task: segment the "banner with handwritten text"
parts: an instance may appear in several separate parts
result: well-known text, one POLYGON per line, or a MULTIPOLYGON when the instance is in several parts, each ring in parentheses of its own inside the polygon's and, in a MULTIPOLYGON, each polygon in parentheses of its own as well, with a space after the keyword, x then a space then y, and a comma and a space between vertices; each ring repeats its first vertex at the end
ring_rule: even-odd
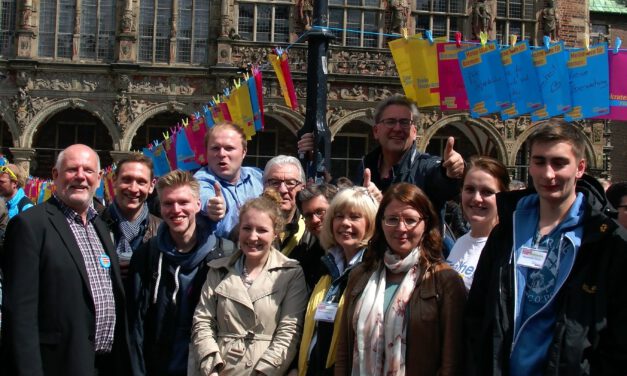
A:
POLYGON ((575 49, 570 51, 568 63, 572 101, 572 109, 565 114, 565 121, 572 121, 609 114, 609 69, 607 51, 607 43, 602 43, 586 49, 575 49))
POLYGON ((526 114, 541 107, 542 105, 542 98, 537 75, 533 65, 531 51, 528 40, 525 40, 513 46, 501 50, 501 56, 508 85, 510 97, 511 105, 500 113, 503 120, 526 114))
POLYGON ((564 48, 564 42, 560 41, 553 45, 550 45, 548 50, 544 48, 533 51, 532 56, 533 62, 536 69, 543 101, 543 106, 539 109, 533 112, 531 117, 532 121, 537 121, 564 114, 571 109, 571 96, 568 71, 567 67, 568 53, 564 48))
POLYGON ((459 53, 459 62, 470 106, 471 116, 476 118, 500 111, 510 106, 509 92, 501 58, 496 42, 492 41, 485 44, 485 45, 463 51, 459 53))

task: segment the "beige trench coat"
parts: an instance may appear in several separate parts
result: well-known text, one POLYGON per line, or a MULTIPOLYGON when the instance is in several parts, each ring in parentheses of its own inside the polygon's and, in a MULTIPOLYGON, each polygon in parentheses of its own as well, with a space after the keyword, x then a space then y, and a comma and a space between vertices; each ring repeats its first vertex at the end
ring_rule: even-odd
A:
POLYGON ((210 269, 193 319, 192 334, 188 375, 209 375, 214 368, 220 369, 219 375, 251 375, 259 371, 266 375, 282 375, 286 373, 296 353, 302 332, 303 319, 308 296, 303 272, 297 261, 289 259, 273 248, 264 269, 248 290, 244 285, 239 274, 235 268, 235 263, 241 255, 241 250, 230 257, 214 260, 209 263, 210 269))

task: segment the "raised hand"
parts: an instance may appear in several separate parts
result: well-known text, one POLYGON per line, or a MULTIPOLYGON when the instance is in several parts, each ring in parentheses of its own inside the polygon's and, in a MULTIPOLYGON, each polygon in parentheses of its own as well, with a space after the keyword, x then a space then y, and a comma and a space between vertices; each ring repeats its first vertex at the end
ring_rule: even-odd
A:
POLYGON ((365 187, 368 191, 371 196, 379 202, 381 201, 382 197, 382 193, 378 188, 371 180, 371 172, 369 168, 364 169, 363 182, 363 187, 365 187))
POLYGON ((459 153, 454 150, 454 138, 449 136, 442 159, 443 161, 442 165, 446 170, 446 175, 450 178, 461 178, 463 174, 464 170, 464 162, 462 157, 459 153))
POLYGON ((225 200, 224 200, 221 189, 221 185, 217 182, 214 182, 213 187, 214 185, 215 196, 210 198, 207 203, 207 210, 208 216, 211 220, 215 221, 219 221, 225 216, 226 210, 225 200))

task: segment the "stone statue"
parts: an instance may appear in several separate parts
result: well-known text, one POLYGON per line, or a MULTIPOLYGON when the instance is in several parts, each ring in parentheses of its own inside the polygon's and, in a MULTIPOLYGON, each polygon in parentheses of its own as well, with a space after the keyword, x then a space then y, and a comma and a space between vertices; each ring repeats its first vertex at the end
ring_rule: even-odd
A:
POLYGON ((390 32, 401 33, 402 29, 407 27, 407 21, 410 14, 410 8, 407 0, 388 0, 388 8, 391 12, 390 32))
POLYGON ((476 0, 472 8, 471 18, 472 26, 472 30, 475 39, 479 39, 480 32, 488 33, 492 28, 492 16, 490 12, 490 7, 485 0, 476 0))
POLYGON ((547 0, 547 6, 543 9, 541 14, 542 18, 543 35, 548 36, 553 40, 556 40, 558 37, 558 24, 553 0, 547 0))
POLYGON ((304 26, 305 30, 311 29, 313 20, 313 0, 298 0, 297 6, 298 6, 300 18, 301 21, 304 26))

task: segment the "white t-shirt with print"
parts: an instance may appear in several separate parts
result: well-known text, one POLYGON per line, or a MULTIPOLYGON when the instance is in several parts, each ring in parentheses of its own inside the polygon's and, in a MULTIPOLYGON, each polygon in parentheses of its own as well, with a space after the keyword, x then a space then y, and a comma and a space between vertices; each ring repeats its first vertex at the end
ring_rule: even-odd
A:
POLYGON ((456 271, 461 275, 467 290, 469 290, 472 284, 473 278, 482 250, 484 247, 488 237, 482 237, 476 238, 467 233, 458 239, 454 245, 447 259, 447 261, 455 271, 456 271))

